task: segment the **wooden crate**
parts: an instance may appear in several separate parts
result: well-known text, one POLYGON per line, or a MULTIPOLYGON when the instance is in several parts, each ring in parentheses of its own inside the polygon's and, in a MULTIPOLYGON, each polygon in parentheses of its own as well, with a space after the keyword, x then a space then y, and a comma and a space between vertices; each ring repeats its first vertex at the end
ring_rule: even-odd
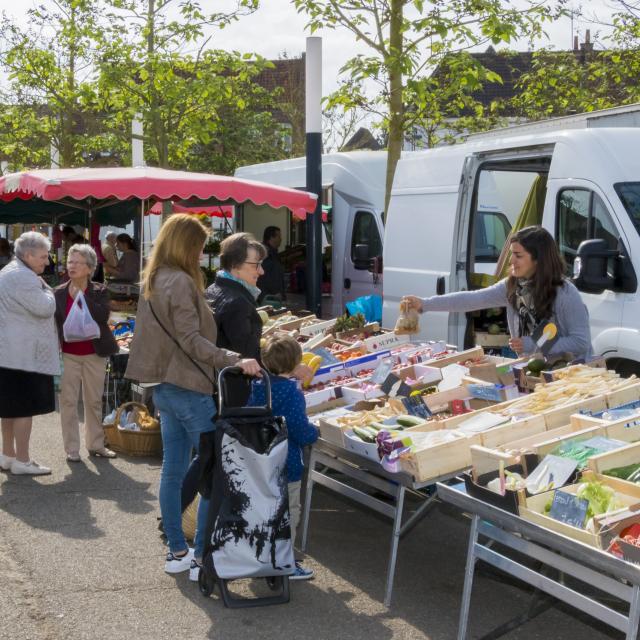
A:
MULTIPOLYGON (((585 428, 580 424, 574 422, 575 416, 571 416, 570 422, 562 426, 544 432, 531 435, 515 440, 507 442, 500 446, 500 450, 508 452, 513 451, 530 451, 539 444, 546 441, 579 431, 585 428)), ((599 424, 590 426, 600 426, 599 424)))
POLYGON ((603 425, 609 438, 623 440, 627 442, 632 442, 640 439, 640 411, 634 416, 630 416, 614 421, 603 421, 603 425))
POLYGON ((401 459, 402 469, 408 472, 418 481, 422 482, 471 467, 471 455, 470 446, 480 444, 478 435, 470 437, 462 437, 454 441, 418 450, 401 459))
POLYGON ((517 463, 519 459, 519 455, 513 454, 479 445, 472 445, 470 448, 472 467, 472 472, 474 481, 480 476, 495 470, 500 467, 500 462, 504 463, 505 467, 510 466, 517 463))
MULTIPOLYGON (((634 464, 640 464, 640 443, 633 443, 621 448, 611 451, 599 454, 589 459, 588 464, 589 469, 595 473, 602 474, 609 469, 634 464)), ((627 483, 632 485, 635 483, 627 483)))
MULTIPOLYGON (((521 499, 519 513, 521 517, 558 533, 598 548, 607 548, 612 533, 609 529, 606 535, 590 532, 558 521, 544 514, 544 509, 549 500, 553 499, 553 490, 525 498, 520 493, 521 499)), ((597 480, 613 488, 616 492, 617 496, 624 505, 634 507, 640 503, 640 487, 629 483, 622 483, 616 479, 594 474, 584 473, 582 479, 597 480)), ((562 491, 575 494, 580 484, 563 486, 562 491)), ((630 514, 631 519, 640 518, 640 514, 630 514)))
POLYGON ((557 447, 564 442, 574 439, 580 441, 587 440, 593 437, 600 436, 606 437, 606 433, 603 426, 594 426, 545 440, 531 447, 532 453, 536 453, 541 458, 552 452, 557 447))
POLYGON ((584 410, 596 412, 607 409, 606 398, 603 394, 592 398, 583 399, 559 408, 548 410, 539 415, 544 415, 547 429, 551 429, 562 426, 568 423, 572 414, 578 413, 584 410))
POLYGON ((612 409, 619 406, 640 400, 640 382, 613 392, 606 394, 607 403, 607 407, 612 409))
POLYGON ((479 345, 470 349, 444 356, 444 357, 427 360, 421 363, 426 365, 441 368, 456 363, 462 363, 468 360, 477 359, 484 356, 484 350, 479 345))
POLYGON ((532 416, 532 417, 498 426, 480 433, 481 442, 484 447, 494 449, 511 441, 525 437, 529 437, 538 434, 547 433, 545 421, 542 416, 532 416))

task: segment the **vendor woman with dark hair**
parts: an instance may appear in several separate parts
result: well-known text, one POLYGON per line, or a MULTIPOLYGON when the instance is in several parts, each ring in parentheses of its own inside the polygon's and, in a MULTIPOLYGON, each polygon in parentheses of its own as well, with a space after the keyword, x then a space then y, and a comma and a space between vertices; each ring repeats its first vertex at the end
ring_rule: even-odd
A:
POLYGON ((508 324, 511 337, 509 345, 519 355, 531 355, 539 350, 534 338, 547 323, 554 323, 557 328, 557 340, 549 347, 547 355, 570 353, 576 358, 589 358, 592 354, 592 350, 588 312, 575 286, 565 277, 564 263, 553 237, 541 226, 529 226, 511 235, 511 275, 492 286, 484 289, 459 292, 422 299, 415 296, 403 297, 409 307, 421 313, 428 311, 466 312, 497 307, 506 307, 508 324))

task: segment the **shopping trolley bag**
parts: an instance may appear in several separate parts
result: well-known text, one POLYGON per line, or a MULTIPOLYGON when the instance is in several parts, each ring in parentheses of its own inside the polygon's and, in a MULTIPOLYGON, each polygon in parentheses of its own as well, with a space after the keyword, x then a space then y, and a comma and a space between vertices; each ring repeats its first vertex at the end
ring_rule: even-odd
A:
POLYGON ((207 546, 200 576, 200 588, 204 595, 211 595, 215 581, 219 584, 225 605, 232 607, 251 606, 287 602, 289 598, 288 576, 296 570, 290 528, 286 466, 288 450, 287 433, 284 418, 272 416, 270 386, 267 373, 263 372, 266 388, 267 405, 262 407, 229 408, 225 406, 225 375, 238 369, 226 368, 219 374, 219 412, 214 437, 211 491, 211 499, 208 519, 207 546), (226 581, 243 578, 266 578, 271 589, 280 591, 279 595, 265 598, 233 599, 228 592, 226 581))

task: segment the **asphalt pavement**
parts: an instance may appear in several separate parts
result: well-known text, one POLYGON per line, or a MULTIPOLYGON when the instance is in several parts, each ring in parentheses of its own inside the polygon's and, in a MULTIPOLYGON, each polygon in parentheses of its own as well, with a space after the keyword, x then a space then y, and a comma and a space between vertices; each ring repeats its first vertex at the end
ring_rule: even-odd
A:
MULTIPOLYGON (((75 640, 188 639, 251 640, 255 639, 452 640, 456 638, 469 524, 468 518, 449 506, 438 503, 401 543, 392 606, 388 609, 382 604, 391 530, 389 521, 319 488, 314 491, 308 552, 305 563, 317 572, 313 581, 291 583, 291 602, 285 605, 239 610, 225 609, 217 595, 205 599, 185 573, 174 577, 163 573, 165 548, 157 528, 160 460, 119 457, 114 461, 84 457, 81 463, 67 463, 64 456, 58 414, 35 418, 32 440, 33 458, 53 468, 53 475, 35 478, 0 473, 0 638, 8 640, 75 640)), ((476 638, 527 610, 532 592, 481 566, 474 585, 469 638, 476 638)), ((566 607, 557 605, 503 637, 507 640, 562 639, 601 640, 623 636, 566 607)), ((263 583, 245 582, 238 585, 239 593, 249 594, 263 588, 263 583)))

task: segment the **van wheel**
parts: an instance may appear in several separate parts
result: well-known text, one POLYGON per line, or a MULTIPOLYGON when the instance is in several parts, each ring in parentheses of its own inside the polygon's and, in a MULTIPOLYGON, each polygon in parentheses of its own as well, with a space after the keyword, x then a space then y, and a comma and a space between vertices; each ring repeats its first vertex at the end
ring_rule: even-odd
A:
POLYGON ((640 363, 635 361, 621 358, 607 359, 607 368, 615 370, 621 377, 629 377, 632 375, 640 376, 640 363))

